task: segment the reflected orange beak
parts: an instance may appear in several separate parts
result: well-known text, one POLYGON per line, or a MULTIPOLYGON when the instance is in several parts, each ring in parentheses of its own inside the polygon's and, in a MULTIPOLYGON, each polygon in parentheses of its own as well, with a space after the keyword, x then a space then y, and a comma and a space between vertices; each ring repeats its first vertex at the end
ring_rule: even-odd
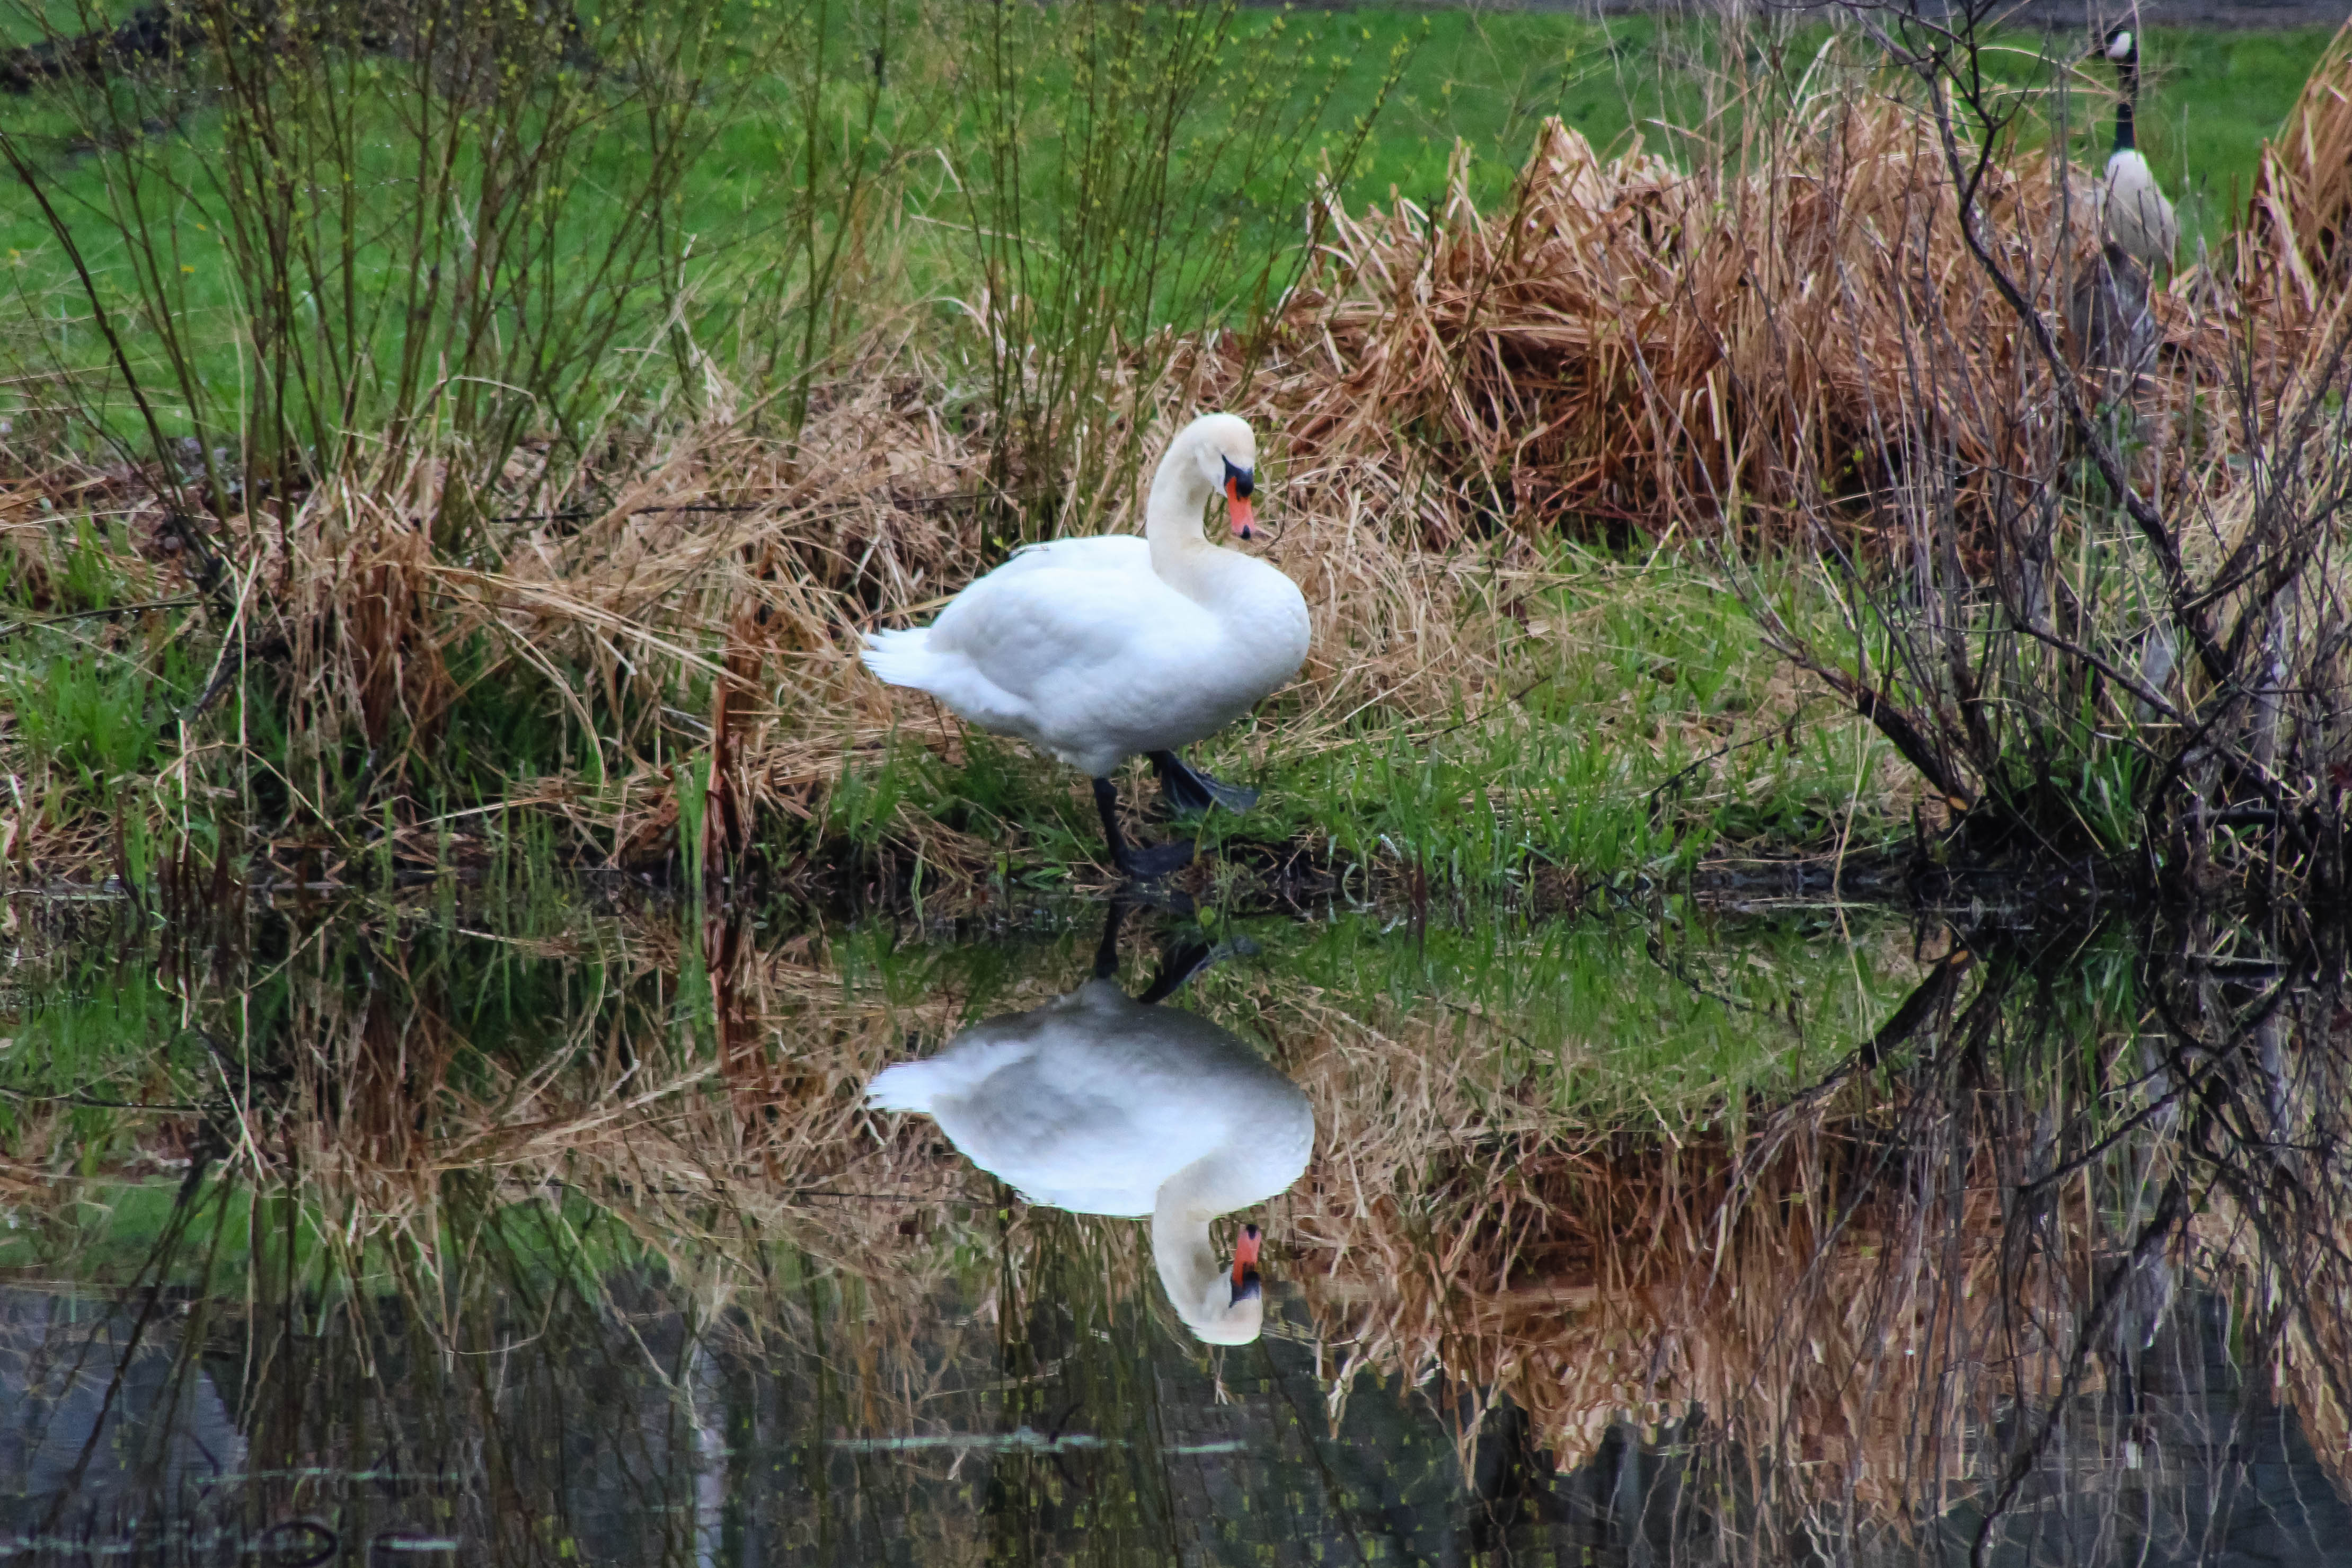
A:
POLYGON ((1259 1228, 1253 1224, 1244 1226, 1237 1245, 1232 1272, 1232 1282, 1237 1292, 1244 1286, 1246 1275, 1256 1270, 1261 1252, 1262 1239, 1259 1228))
POLYGON ((1250 500, 1240 492, 1240 482, 1237 477, 1228 476, 1225 486, 1231 527, 1235 536, 1245 540, 1255 538, 1254 508, 1250 500))

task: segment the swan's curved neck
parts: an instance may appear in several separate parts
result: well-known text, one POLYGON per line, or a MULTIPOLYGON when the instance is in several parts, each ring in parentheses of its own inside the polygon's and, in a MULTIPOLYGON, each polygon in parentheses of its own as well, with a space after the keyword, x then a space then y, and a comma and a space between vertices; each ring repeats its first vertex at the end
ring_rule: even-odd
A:
POLYGON ((1230 1290, 1229 1275, 1211 1239, 1211 1220, 1248 1202, 1244 1197, 1229 1199, 1218 1189, 1228 1186, 1226 1162, 1213 1154, 1176 1172, 1160 1188, 1150 1225, 1150 1243, 1155 1263, 1168 1298, 1186 1322, 1198 1330, 1230 1290))
POLYGON ((1203 528, 1203 512, 1215 488, 1202 476, 1190 440, 1179 439, 1163 455, 1147 499, 1145 530, 1155 574, 1188 594, 1202 597, 1195 590, 1233 553, 1210 543, 1203 528))

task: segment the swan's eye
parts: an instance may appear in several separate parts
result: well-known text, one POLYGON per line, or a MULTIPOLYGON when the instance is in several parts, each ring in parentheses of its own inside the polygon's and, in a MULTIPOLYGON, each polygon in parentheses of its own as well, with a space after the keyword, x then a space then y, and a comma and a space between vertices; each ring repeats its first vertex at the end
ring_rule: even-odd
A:
POLYGON ((1231 1301, 1234 1305, 1244 1301, 1260 1298, 1262 1291, 1262 1282, 1259 1271, 1255 1268, 1244 1268, 1241 1272, 1241 1277, 1233 1286, 1231 1301))
POLYGON ((1223 461, 1228 495, 1238 498, 1246 499, 1252 496, 1254 489, 1254 476, 1252 469, 1236 465, 1228 457, 1223 461))

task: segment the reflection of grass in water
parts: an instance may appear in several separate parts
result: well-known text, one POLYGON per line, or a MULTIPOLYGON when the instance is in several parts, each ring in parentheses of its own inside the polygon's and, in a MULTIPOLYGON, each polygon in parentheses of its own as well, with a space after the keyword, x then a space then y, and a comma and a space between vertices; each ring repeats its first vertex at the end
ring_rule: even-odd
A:
MULTIPOLYGON (((1574 1460, 1622 1414, 1670 1420, 1694 1401, 1739 1446, 1701 1456, 1792 1529, 1823 1507, 1885 1518, 1986 1490, 2006 1457, 1992 1414, 2052 1405, 2111 1271, 2192 1143, 2146 1115, 2150 982, 2137 947, 2111 936, 2048 968, 2016 957, 1930 970, 1916 1032, 1851 1055, 1898 1012, 1906 936, 1814 916, 1727 925, 1685 945, 1670 926, 1240 922, 1263 951, 1205 974, 1184 1002, 1265 1043, 1316 1103, 1318 1164, 1268 1218, 1284 1335, 1311 1335, 1340 1388, 1367 1370, 1518 1403, 1532 1442, 1574 1460), (2028 1200, 2038 1175, 2080 1160, 2053 1200, 2028 1200)), ((526 1413, 459 1379, 446 1421, 494 1425, 513 1442, 623 1385, 694 1411, 693 1357, 762 1350, 800 1379, 780 1430, 877 1439, 1080 1431, 1117 1442, 1083 1457, 1101 1527, 1145 1542, 1170 1515, 1167 1457, 1198 1439, 1137 1343, 1238 1382, 1266 1363, 1190 1348, 1165 1315, 1135 1226, 1019 1207, 951 1156, 923 1122, 881 1126, 857 1110, 857 1089, 878 1064, 934 1049, 971 1018, 1036 1004, 1084 976, 1095 930, 1043 922, 984 944, 813 925, 769 946, 705 932, 699 995, 680 994, 677 932, 623 923, 576 927, 568 951, 452 939, 365 954, 316 932, 260 986, 197 977, 187 1015, 220 1042, 178 1056, 179 1012, 118 1006, 149 974, 36 956, 76 995, 9 1025, 93 1042, 69 1062, 10 1052, 7 1089, 207 1103, 221 1167, 160 1278, 212 1281, 214 1321, 243 1330, 295 1303, 329 1336, 299 1364, 338 1397, 363 1404, 431 1364, 470 1368, 518 1322, 594 1352, 526 1413), (224 1057, 284 1070, 235 1096, 207 1080, 224 1057)), ((89 1181, 25 1182, 11 1260, 53 1278, 134 1278, 164 1225, 165 1185, 121 1186, 102 1166, 89 1181)), ((978 1528, 1005 1549, 1076 1527, 1066 1452, 1001 1454, 978 1528)), ((798 1457, 808 1487, 953 1488, 953 1447, 895 1469, 867 1451, 798 1457)), ((2224 1213, 2164 1279, 2203 1267, 2260 1308, 2264 1255, 2224 1213)), ((187 1117, 115 1110, 97 1140, 115 1167, 201 1137, 187 1117)), ((2281 1041, 2316 1067, 2340 1027, 2316 995, 2281 1041)), ((2101 1353, 2074 1385, 2095 1395, 2123 1364, 2101 1353)), ((2326 1115, 2325 1071, 2282 1114, 2326 1115)), ((2240 1214, 2275 1200, 2242 1177, 2240 1214)), ((2089 1409, 2081 1440, 2114 1437, 2089 1409)))
MULTIPOLYGON (((928 1141, 912 1126, 881 1147, 856 1103, 864 1080, 887 1061, 935 1050, 971 1019, 1043 1002, 1085 977, 1096 931, 1050 926, 1026 940, 908 942, 881 926, 804 930, 763 954, 706 940, 703 978, 683 967, 674 931, 609 924, 530 944, 425 935, 394 948, 314 933, 292 958, 225 991, 195 980, 185 1016, 140 969, 74 948, 36 966, 45 993, 6 1024, 16 1045, 0 1064, 20 1191, 56 1222, 127 1261, 150 1239, 188 1157, 299 1170, 310 1194, 296 1232, 306 1268, 320 1237, 342 1237, 355 1264, 371 1242, 447 1246, 449 1184, 469 1183, 477 1204, 564 1194, 548 1223, 591 1235, 600 1204, 656 1243, 716 1243, 743 1210, 791 1235, 832 1237, 834 1221, 794 1189, 951 1193, 970 1186, 953 1160, 888 1169, 928 1141), (71 1215, 76 1176, 136 1177, 116 1190, 102 1224, 71 1215)), ((1595 1128, 1624 1119, 1704 1120, 1795 1071, 1793 1017, 1828 1039, 1849 1036, 1885 1006, 1885 958, 1822 941, 1802 925, 1751 928, 1738 960, 1649 955, 1650 932, 1630 925, 1392 928, 1361 917, 1314 927, 1261 919, 1219 928, 1261 950, 1208 972, 1182 1002, 1266 1045, 1293 1074, 1356 1071, 1360 1052, 1391 1052, 1462 1094, 1520 1100, 1595 1128)), ((938 1253, 953 1272, 976 1255, 960 1228, 940 1227, 938 1253)), ((1148 960, 1129 947, 1130 987, 1139 988, 1148 960)), ((241 1218, 224 1238, 231 1254, 244 1247, 241 1218)))

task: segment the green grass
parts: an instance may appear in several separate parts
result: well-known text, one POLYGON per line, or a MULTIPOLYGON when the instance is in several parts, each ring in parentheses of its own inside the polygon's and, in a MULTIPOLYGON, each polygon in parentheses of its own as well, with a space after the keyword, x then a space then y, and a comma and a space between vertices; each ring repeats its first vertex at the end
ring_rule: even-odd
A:
MULTIPOLYGON (((1418 720, 1379 706, 1320 732, 1299 691, 1276 695, 1249 721, 1202 744, 1195 759, 1213 772, 1262 789, 1256 808, 1150 831, 1196 833, 1203 848, 1267 842, 1297 846, 1332 867, 1374 864, 1424 874, 1434 886, 1503 894, 1549 870, 1605 886, 1677 877, 1728 841, 1868 852, 1905 827, 1891 795, 1906 776, 1877 733, 1822 699, 1800 705, 1741 605, 1706 572, 1668 552, 1651 559, 1559 546, 1540 580, 1520 584, 1513 615, 1498 626, 1501 693, 1466 692, 1453 711, 1418 720)), ((1069 884, 1103 853, 1086 780, 1015 744, 968 730, 961 767, 899 739, 877 755, 846 758, 816 841, 846 841, 867 850, 919 838, 908 825, 926 818, 995 845, 999 877, 1035 890, 1069 884)), ((1780 568, 1785 612, 1801 622, 1809 603, 1801 574, 1780 568)), ((1121 781, 1124 797, 1150 806, 1158 788, 1139 763, 1121 781)))
POLYGON ((1337 117, 1346 122, 1372 110, 1377 62, 1400 43, 1413 49, 1407 73, 1380 117, 1378 132, 1346 188, 1353 204, 1401 196, 1430 209, 1441 204, 1457 141, 1472 155, 1472 190, 1482 201, 1500 198, 1525 161, 1543 117, 1557 114, 1604 152, 1619 146, 1638 122, 1654 147, 1660 107, 1678 87, 1687 98, 1690 82, 1674 65, 1685 47, 1666 28, 1644 17, 1597 22, 1558 12, 1389 11, 1374 9, 1334 13, 1333 19, 1361 52, 1334 96, 1337 117))
MULTIPOLYGON (((1598 22, 1560 14, 1365 10, 1244 17, 1239 54, 1282 40, 1316 67, 1296 84, 1302 99, 1337 72, 1321 140, 1330 149, 1372 108, 1393 51, 1410 50, 1405 74, 1345 189, 1351 204, 1399 195, 1428 206, 1439 203, 1457 141, 1472 153, 1472 192, 1486 202, 1502 198, 1544 115, 1558 114, 1606 151, 1638 129, 1652 150, 1675 156, 1675 121, 1696 112, 1714 47, 1704 30, 1636 18, 1598 22)), ((2147 35, 2142 141, 2182 207, 2189 230, 2217 238, 2249 188, 2262 140, 2275 131, 2327 40, 2325 29, 2247 33, 2157 28, 2147 35)), ((721 75, 733 101, 684 191, 675 220, 704 259, 698 333, 712 342, 751 330, 775 242, 772 194, 792 171, 793 84, 782 79, 735 80, 721 75)), ((1 340, 21 370, 89 373, 96 352, 73 267, 34 205, 12 179, 0 201, 0 235, 15 320, 1 340)), ((19 100, 10 110, 26 146, 50 149, 43 176, 114 309, 123 313, 136 348, 152 348, 152 327, 141 322, 124 242, 106 217, 105 161, 72 147, 76 131, 58 112, 19 100)), ((179 213, 163 282, 204 350, 205 379, 215 396, 234 401, 241 374, 233 336, 212 326, 235 320, 236 281, 221 245, 218 216, 179 213)), ((923 107, 932 79, 910 67, 907 89, 886 95, 878 136, 900 158, 924 139, 966 135, 970 128, 923 107)), ((596 198, 599 189, 624 186, 628 147, 616 143, 566 197, 565 243, 581 246, 630 215, 596 198)), ((160 155, 175 178, 203 192, 219 111, 199 110, 170 135, 160 155)), ((1250 222, 1265 244, 1286 243, 1296 224, 1290 213, 1258 212, 1250 222)), ((907 198, 942 223, 962 221, 955 203, 925 187, 907 198)), ((653 347, 660 306, 649 295, 638 345, 653 347)), ((388 146, 362 178, 401 178, 388 146)), ((2105 131, 2089 127, 2082 151, 2095 160, 2105 131)), ((388 248, 370 265, 395 270, 402 259, 388 248)), ((1811 41, 1801 35, 1788 53, 1799 58, 1811 41)), ((166 404, 166 417, 182 423, 187 411, 166 404)))
POLYGON ((2185 235, 2201 232, 2210 243, 2221 237, 2250 195, 2262 144, 2277 132, 2331 37, 2325 27, 2262 32, 2157 29, 2147 34, 2139 140, 2182 212, 2185 235))
MULTIPOLYGON (((1425 206, 1439 199, 1457 140, 1474 154, 1472 192, 1483 201, 1499 200, 1524 161, 1541 118, 1557 114, 1606 153, 1637 130, 1652 152, 1676 156, 1675 125, 1697 109, 1715 50, 1705 30, 1638 17, 1595 21, 1555 12, 1361 11, 1334 14, 1357 37, 1368 62, 1396 40, 1418 40, 1410 68, 1349 189, 1354 201, 1387 200, 1391 190, 1425 206)), ((2261 31, 2158 27, 2145 32, 2139 141, 2182 209, 2186 229, 2217 239, 2248 193, 2263 140, 2276 133, 2332 35, 2325 26, 2261 31)), ((2096 119, 2084 131, 2080 156, 2092 165, 2104 158, 2111 124, 2104 103, 2084 99, 2075 110, 2096 119)), ((1337 102, 1344 115, 1370 108, 1373 78, 1367 63, 1349 71, 1337 102)), ((2069 37, 2000 35, 1997 44, 2032 55, 2063 53, 2069 37)), ((1790 39, 1784 59, 1801 68, 1823 35, 1805 28, 1790 39)), ((2110 73, 2096 60, 2084 67, 2085 88, 2110 87, 2110 73)), ((2039 73, 2020 59, 2019 78, 2039 73)))
MULTIPOLYGON (((1549 867, 1603 883, 1673 876, 1722 841, 1863 848, 1902 819, 1870 814, 1896 784, 1884 747, 1859 725, 1816 708, 1792 723, 1790 696, 1738 604, 1686 566, 1571 553, 1496 626, 1500 680, 1467 684, 1452 710, 1407 719, 1374 706, 1305 746, 1261 747, 1247 729, 1214 738, 1202 760, 1265 788, 1264 803, 1246 817, 1214 816, 1199 831, 1209 846, 1234 837, 1308 846, 1334 862, 1381 861, 1458 887, 1501 890, 1549 867)), ((1322 94, 1320 147, 1334 154, 1377 104, 1381 116, 1344 188, 1351 205, 1397 196, 1434 206, 1460 145, 1476 198, 1499 203, 1544 116, 1558 114, 1606 151, 1638 134, 1669 158, 1702 103, 1721 41, 1707 26, 1547 14, 1363 10, 1242 16, 1236 49, 1295 65, 1296 114, 1322 94)), ((122 789, 153 774, 173 725, 214 667, 187 649, 206 628, 190 614, 178 621, 16 625, 0 642, 5 741, 33 800, 29 828, 117 809, 122 789)), ((696 246, 690 331, 760 392, 791 370, 791 351, 762 340, 788 224, 765 204, 794 177, 794 82, 757 69, 758 7, 741 0, 705 144, 670 217, 696 246)), ((904 743, 845 760, 813 838, 877 848, 925 817, 999 847, 998 874, 1039 888, 1066 882, 1100 847, 1083 782, 1013 747, 975 737, 957 768, 904 743)), ((2261 141, 2284 115, 2327 39, 2323 29, 2262 35, 2157 30, 2148 37, 2144 140, 2194 228, 2219 235, 2251 181, 2261 141)), ((521 779, 568 775, 609 789, 603 751, 574 732, 550 680, 473 639, 442 648, 462 695, 433 745, 433 777, 398 779, 404 810, 469 812, 521 779)), ((866 140, 844 135, 844 154, 886 164, 900 285, 950 324, 974 290, 953 230, 972 214, 935 173, 940 148, 976 135, 969 102, 943 107, 940 57, 906 49, 866 140)), ((16 372, 16 419, 34 404, 127 417, 71 267, 19 186, 8 183, 0 213, 15 310, 0 301, 0 370, 16 372)), ((370 748, 341 736, 294 760, 288 714, 251 684, 215 706, 215 737, 234 733, 259 762, 230 769, 216 757, 184 781, 266 823, 380 821, 384 788, 370 748)), ((33 99, 13 106, 11 133, 42 156, 42 186, 70 221, 143 383, 162 388, 159 320, 131 272, 131 244, 110 226, 108 158, 74 147, 61 110, 33 99)), ((194 344, 200 400, 234 409, 248 382, 236 291, 213 214, 196 199, 169 214, 160 287, 172 324, 194 344)), ((554 220, 559 250, 636 221, 619 198, 639 167, 625 137, 600 141, 554 220)), ((126 595, 79 525, 58 519, 56 582, 10 584, 8 597, 51 612, 102 609, 126 595)), ((586 401, 613 410, 662 377, 660 289, 648 287, 616 352, 583 369, 586 401)), ((142 143, 142 154, 193 192, 212 191, 222 110, 203 106, 142 143)), ((360 177, 390 190, 403 176, 378 133, 391 125, 398 72, 370 65, 353 100, 366 131, 360 177)), ((1202 207, 1274 247, 1297 244, 1301 227, 1271 178, 1202 207)), ((187 800, 157 793, 124 834, 124 854, 143 863, 153 815, 184 821, 187 800)), ((1256 722, 1289 737, 1307 716, 1297 693, 1273 702, 1256 722)), ((2003 66, 2028 81, 2054 46, 2032 37, 2003 66)), ((382 279, 405 265, 387 235, 358 259, 382 279)), ((854 109, 851 70, 818 94, 829 116, 854 109)), ((524 862, 556 854, 541 821, 516 839, 524 862)), ((2079 155, 2095 162, 2105 142, 2101 116, 2083 116, 2079 155)), ((1786 35, 1781 68, 1808 56, 1822 34, 1786 35)), ((1056 190, 1042 177, 1015 193, 1051 204, 1056 190)), ((165 428, 182 428, 191 411, 164 397, 165 428)))

